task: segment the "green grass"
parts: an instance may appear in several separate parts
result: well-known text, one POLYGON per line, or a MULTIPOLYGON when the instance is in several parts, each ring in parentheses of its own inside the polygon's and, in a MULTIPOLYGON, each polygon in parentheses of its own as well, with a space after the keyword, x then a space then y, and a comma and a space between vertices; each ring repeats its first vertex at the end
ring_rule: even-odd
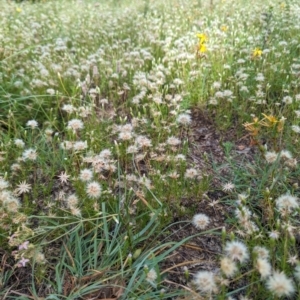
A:
POLYGON ((299 4, 295 1, 181 1, 177 0, 115 1, 71 1, 9 2, 0 0, 0 207, 0 299, 7 299, 206 299, 300 299, 300 269, 298 237, 299 225, 299 191, 300 73, 299 4), (195 265, 195 261, 171 262, 174 253, 196 238, 209 237, 219 241, 222 252, 210 257, 214 264, 209 270, 195 265), (222 163, 215 162, 214 152, 198 154, 191 151, 201 143, 190 138, 198 134, 197 119, 192 120, 196 109, 213 122, 214 130, 220 137, 224 155, 222 163), (210 211, 219 205, 227 220, 215 223, 210 211), (177 234, 182 232, 185 236, 179 240, 177 234))

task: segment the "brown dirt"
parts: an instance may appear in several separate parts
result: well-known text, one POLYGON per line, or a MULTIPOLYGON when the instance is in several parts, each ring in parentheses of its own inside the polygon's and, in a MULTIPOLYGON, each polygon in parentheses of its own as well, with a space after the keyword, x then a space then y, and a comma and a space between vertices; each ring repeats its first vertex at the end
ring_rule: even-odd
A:
MULTIPOLYGON (((171 289, 173 284, 190 290, 193 275, 200 270, 206 270, 218 273, 219 269, 218 259, 222 253, 222 241, 221 234, 222 228, 226 228, 226 232, 230 232, 232 229, 229 224, 225 222, 228 215, 232 214, 232 208, 221 201, 227 194, 222 191, 222 185, 221 178, 228 178, 230 174, 226 166, 226 162, 224 150, 222 143, 229 141, 234 145, 233 150, 234 157, 241 160, 246 158, 251 162, 255 150, 251 147, 247 137, 237 138, 234 129, 222 133, 218 131, 213 121, 205 111, 197 109, 192 112, 193 120, 191 130, 185 134, 190 146, 189 161, 194 164, 196 168, 203 170, 212 177, 212 182, 209 191, 203 195, 202 199, 189 199, 182 201, 183 205, 189 207, 192 203, 196 203, 196 209, 195 214, 200 213, 206 214, 210 219, 210 223, 203 234, 193 238, 173 252, 162 266, 162 270, 171 269, 167 280, 172 281, 171 289), (216 173, 212 164, 225 166, 216 173), (186 278, 184 268, 190 275, 188 279, 186 278), (217 229, 211 233, 205 233, 207 231, 217 229)), ((169 239, 173 241, 180 241, 187 237, 201 233, 191 223, 186 226, 176 225, 172 228, 173 233, 169 239)), ((202 299, 202 297, 188 293, 189 295, 187 299, 202 299)), ((179 218, 175 221, 182 221, 179 218)))

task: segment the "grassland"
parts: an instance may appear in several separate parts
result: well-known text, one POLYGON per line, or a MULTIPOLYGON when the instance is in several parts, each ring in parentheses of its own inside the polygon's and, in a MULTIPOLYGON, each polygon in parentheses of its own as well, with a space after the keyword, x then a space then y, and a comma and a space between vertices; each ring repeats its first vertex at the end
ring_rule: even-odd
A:
POLYGON ((25 300, 98 299, 240 299, 300 299, 299 221, 300 87, 300 4, 295 0, 251 1, 110 0, 18 2, 0 0, 0 298, 25 300))

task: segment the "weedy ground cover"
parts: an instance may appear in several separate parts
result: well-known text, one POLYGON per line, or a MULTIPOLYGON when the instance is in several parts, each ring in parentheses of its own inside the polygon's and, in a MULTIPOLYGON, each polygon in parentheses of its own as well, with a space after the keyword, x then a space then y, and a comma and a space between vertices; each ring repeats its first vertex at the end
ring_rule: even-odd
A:
POLYGON ((185 1, 173 0, 117 1, 49 1, 16 3, 0 0, 0 177, 0 299, 288 299, 300 299, 299 223, 300 43, 300 4, 296 1, 185 1), (203 259, 207 246, 199 246, 213 241, 216 249, 203 259), (197 252, 197 259, 188 259, 189 248, 197 252), (175 254, 181 253, 180 262, 175 254))

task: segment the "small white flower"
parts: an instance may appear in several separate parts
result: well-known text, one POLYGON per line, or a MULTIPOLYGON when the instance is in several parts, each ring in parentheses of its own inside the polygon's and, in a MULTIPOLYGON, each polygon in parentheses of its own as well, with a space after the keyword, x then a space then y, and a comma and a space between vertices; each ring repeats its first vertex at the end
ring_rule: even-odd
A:
POLYGON ((26 150, 25 150, 22 155, 23 159, 26 160, 31 160, 33 161, 37 159, 37 154, 35 149, 30 148, 26 150))
POLYGON ((151 283, 154 284, 157 278, 157 274, 155 270, 153 268, 149 270, 146 276, 146 280, 151 283))
POLYGON ((76 109, 73 105, 69 104, 65 104, 62 109, 63 110, 67 112, 69 114, 74 113, 72 112, 76 111, 76 109))
POLYGON ((24 193, 28 193, 31 189, 31 185, 27 183, 25 182, 27 181, 23 181, 22 183, 21 181, 15 190, 15 193, 18 195, 20 195, 24 193))
POLYGON ((277 240, 280 236, 280 233, 278 231, 274 230, 270 232, 269 233, 270 240, 271 239, 277 240))
POLYGON ((231 182, 227 182, 229 183, 224 184, 222 188, 222 189, 224 192, 228 192, 232 191, 235 187, 235 185, 231 182))
POLYGON ((55 94, 55 90, 51 88, 50 88, 46 90, 47 93, 51 95, 54 95, 55 94))
POLYGON ((221 83, 219 82, 214 82, 213 84, 213 88, 218 90, 219 89, 221 88, 221 83))
POLYGON ((38 127, 38 122, 34 120, 29 120, 26 124, 29 128, 30 126, 32 130, 33 129, 37 127, 38 127))
POLYGON ((73 147, 74 143, 71 141, 65 141, 60 144, 60 148, 64 150, 69 150, 73 149, 73 147))
POLYGON ((293 102, 293 101, 292 97, 288 96, 286 96, 282 99, 282 103, 283 102, 286 104, 292 104, 293 102))
POLYGON ((61 172, 59 176, 58 177, 61 183, 63 184, 68 182, 69 180, 70 175, 69 175, 65 172, 61 172))
POLYGON ((188 179, 192 179, 198 176, 198 172, 197 170, 193 168, 188 168, 190 169, 187 169, 184 175, 185 178, 188 179))
POLYGON ((24 148, 25 144, 23 140, 19 139, 15 139, 14 142, 15 145, 19 148, 24 148))
POLYGON ((300 126, 296 125, 292 125, 291 128, 295 133, 300 133, 300 126))

